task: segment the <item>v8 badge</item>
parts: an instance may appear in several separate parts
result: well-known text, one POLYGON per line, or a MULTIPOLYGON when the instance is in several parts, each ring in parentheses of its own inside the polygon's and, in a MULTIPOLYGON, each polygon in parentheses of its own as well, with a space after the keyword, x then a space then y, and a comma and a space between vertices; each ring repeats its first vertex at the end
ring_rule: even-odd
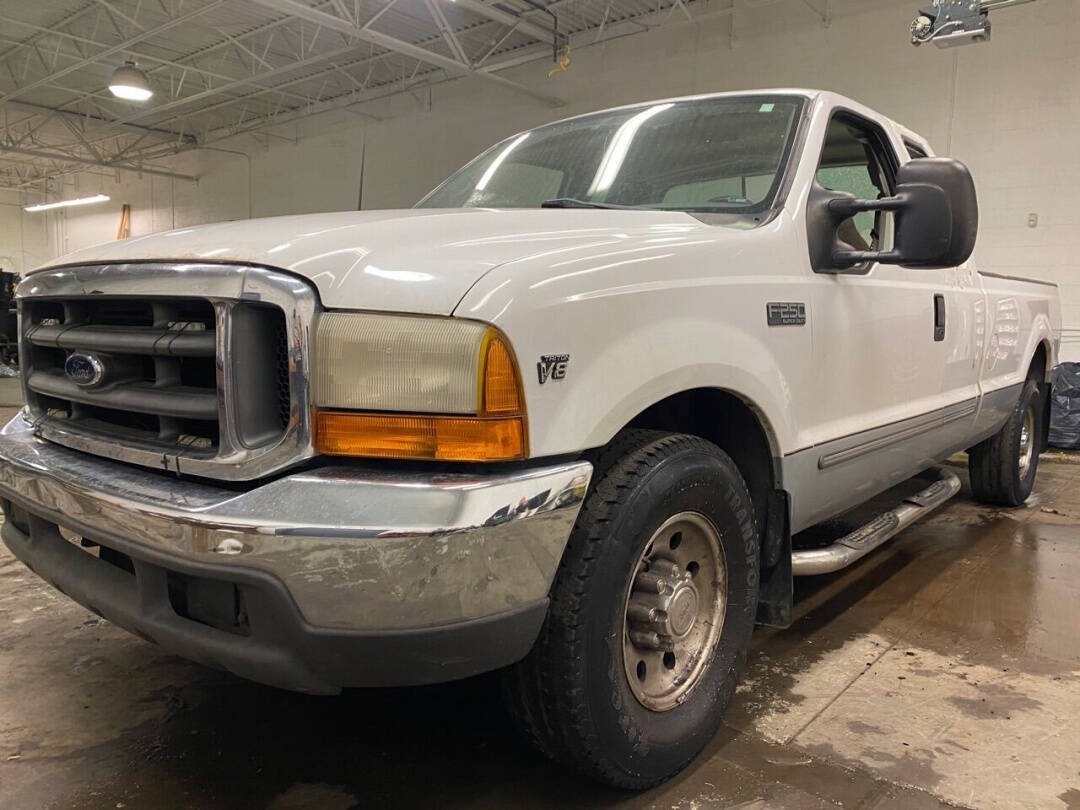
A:
POLYGON ((567 353, 559 355, 547 355, 541 356, 540 360, 537 364, 538 381, 542 385, 549 380, 558 381, 563 380, 566 375, 567 367, 570 357, 567 353))

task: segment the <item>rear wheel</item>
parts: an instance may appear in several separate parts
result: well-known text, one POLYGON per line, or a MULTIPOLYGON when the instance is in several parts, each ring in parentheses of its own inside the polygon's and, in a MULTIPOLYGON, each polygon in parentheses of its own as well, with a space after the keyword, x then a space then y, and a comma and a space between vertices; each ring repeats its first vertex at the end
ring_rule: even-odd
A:
POLYGON ((533 652, 505 675, 506 696, 512 713, 532 740, 547 755, 598 780, 624 788, 642 789, 667 779, 686 766, 715 733, 741 673, 754 620, 758 586, 758 537, 750 498, 740 472, 721 449, 698 437, 639 430, 622 433, 597 459, 593 485, 569 541, 553 585, 549 613, 533 652))
POLYGON ((1025 502, 1033 489, 1038 467, 1040 438, 1043 433, 1043 411, 1039 386, 1036 380, 1030 379, 1025 383, 1016 406, 1009 419, 998 433, 969 450, 969 470, 973 494, 979 502, 1005 506, 1018 506, 1025 502))

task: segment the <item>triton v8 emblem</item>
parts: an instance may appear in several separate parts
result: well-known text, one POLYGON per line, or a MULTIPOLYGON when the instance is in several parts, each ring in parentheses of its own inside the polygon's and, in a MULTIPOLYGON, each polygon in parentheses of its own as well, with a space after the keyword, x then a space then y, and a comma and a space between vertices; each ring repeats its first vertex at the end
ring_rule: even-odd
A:
POLYGON ((569 354, 563 354, 559 355, 547 355, 541 356, 540 360, 537 364, 538 380, 541 385, 549 380, 556 381, 563 380, 566 375, 567 366, 570 358, 569 354))
POLYGON ((103 381, 105 374, 105 368, 101 360, 93 354, 73 353, 65 360, 64 371, 67 378, 81 387, 93 387, 98 385, 103 381))

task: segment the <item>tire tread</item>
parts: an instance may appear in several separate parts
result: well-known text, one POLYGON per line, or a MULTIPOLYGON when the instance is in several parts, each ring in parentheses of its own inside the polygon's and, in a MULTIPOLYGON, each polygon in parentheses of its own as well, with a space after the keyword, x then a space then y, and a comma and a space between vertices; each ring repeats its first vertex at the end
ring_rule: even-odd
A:
MULTIPOLYGON (((599 547, 610 535, 608 529, 616 510, 636 479, 678 453, 696 449, 719 456, 741 483, 743 479, 729 457, 713 444, 697 436, 642 429, 626 430, 593 455, 594 479, 565 550, 552 587, 551 611, 529 656, 506 673, 503 693, 510 713, 532 744, 545 755, 565 766, 612 785, 639 790, 658 784, 667 777, 641 778, 626 774, 609 763, 589 721, 589 707, 581 687, 583 663, 574 656, 579 634, 583 632, 582 605, 599 553, 599 547)), ((746 655, 739 655, 736 666, 741 670, 746 655)))
MULTIPOLYGON (((974 498, 983 504, 1011 507, 1020 506, 1030 493, 1020 479, 1017 463, 1019 437, 1024 413, 1029 401, 1035 397, 1036 425, 1036 436, 1031 439, 1037 442, 1042 414, 1038 404, 1039 388, 1037 381, 1030 377, 1025 383, 1012 414, 1000 431, 970 449, 968 462, 971 487, 974 498)), ((1038 454, 1037 450, 1032 462, 1037 470, 1038 454)))

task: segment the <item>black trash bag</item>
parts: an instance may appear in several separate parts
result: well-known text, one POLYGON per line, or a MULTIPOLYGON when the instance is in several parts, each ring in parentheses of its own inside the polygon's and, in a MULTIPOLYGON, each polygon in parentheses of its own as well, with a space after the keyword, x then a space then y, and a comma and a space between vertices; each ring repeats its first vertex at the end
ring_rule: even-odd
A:
POLYGON ((1065 449, 1080 449, 1080 363, 1063 363, 1055 368, 1053 376, 1053 386, 1049 435, 1049 444, 1054 447, 1065 449))

